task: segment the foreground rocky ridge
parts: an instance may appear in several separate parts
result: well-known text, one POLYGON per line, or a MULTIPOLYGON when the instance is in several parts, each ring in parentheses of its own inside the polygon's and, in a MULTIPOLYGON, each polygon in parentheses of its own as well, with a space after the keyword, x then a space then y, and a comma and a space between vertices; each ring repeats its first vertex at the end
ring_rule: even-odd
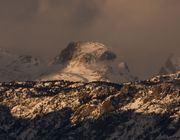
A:
POLYGON ((88 83, 63 81, 29 82, 18 82, 0 83, 0 139, 3 140, 5 139, 12 140, 16 139, 21 140, 36 140, 40 139, 65 140, 105 140, 156 140, 180 140, 180 73, 177 74, 158 76, 149 80, 122 84, 116 84, 104 82, 92 82, 88 83))

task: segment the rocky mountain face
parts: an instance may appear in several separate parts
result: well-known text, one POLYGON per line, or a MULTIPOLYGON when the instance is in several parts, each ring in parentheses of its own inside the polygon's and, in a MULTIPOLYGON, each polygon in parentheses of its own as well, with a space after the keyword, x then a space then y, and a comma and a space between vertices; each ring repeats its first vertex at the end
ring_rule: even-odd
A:
POLYGON ((121 84, 115 84, 107 82, 91 82, 87 83, 83 82, 55 81, 37 82, 4 82, 0 83, 0 140, 37 140, 41 139, 46 140, 125 140, 180 140, 180 73, 175 74, 158 76, 148 80, 121 84))
POLYGON ((180 57, 178 57, 174 55, 170 55, 170 56, 166 61, 164 65, 165 66, 162 66, 159 73, 162 74, 169 74, 174 73, 178 71, 180 71, 180 57))
POLYGON ((6 81, 23 80, 21 81, 30 80, 34 80, 38 76, 42 69, 41 70, 42 65, 41 61, 36 58, 31 57, 33 56, 25 55, 18 55, 11 53, 6 50, 2 49, 0 49, 0 81, 6 81))
POLYGON ((44 76, 42 76, 41 80, 57 80, 61 79, 65 80, 78 81, 88 82, 93 81, 106 81, 117 82, 132 81, 136 80, 136 77, 132 76, 126 63, 124 62, 118 62, 116 59, 117 57, 115 53, 111 51, 108 47, 103 44, 95 42, 72 42, 52 61, 49 67, 49 72, 45 73, 44 76))

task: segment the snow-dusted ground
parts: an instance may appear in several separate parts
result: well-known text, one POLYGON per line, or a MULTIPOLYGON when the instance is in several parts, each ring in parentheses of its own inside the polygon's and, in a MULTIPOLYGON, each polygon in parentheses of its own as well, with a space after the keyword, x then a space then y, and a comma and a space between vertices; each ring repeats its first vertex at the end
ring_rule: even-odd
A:
POLYGON ((59 81, 48 81, 20 82, 0 83, 0 139, 11 140, 15 139, 22 140, 36 140, 40 139, 47 140, 124 140, 180 140, 180 73, 158 76, 145 81, 140 81, 117 84, 106 82, 93 82, 87 83, 81 82, 59 81))

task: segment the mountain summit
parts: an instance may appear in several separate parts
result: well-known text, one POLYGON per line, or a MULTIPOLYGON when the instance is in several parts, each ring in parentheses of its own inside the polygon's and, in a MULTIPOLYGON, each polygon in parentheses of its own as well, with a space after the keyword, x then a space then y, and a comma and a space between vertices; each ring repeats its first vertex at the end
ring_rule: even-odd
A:
POLYGON ((121 62, 119 63, 116 58, 117 58, 116 54, 109 49, 108 47, 103 44, 96 42, 72 42, 63 50, 62 50, 60 54, 53 59, 49 67, 49 69, 47 73, 42 76, 42 80, 59 80, 59 79, 75 81, 82 81, 86 82, 93 81, 107 81, 116 82, 131 81, 135 80, 135 77, 131 75, 128 67, 126 63, 125 62, 121 62))

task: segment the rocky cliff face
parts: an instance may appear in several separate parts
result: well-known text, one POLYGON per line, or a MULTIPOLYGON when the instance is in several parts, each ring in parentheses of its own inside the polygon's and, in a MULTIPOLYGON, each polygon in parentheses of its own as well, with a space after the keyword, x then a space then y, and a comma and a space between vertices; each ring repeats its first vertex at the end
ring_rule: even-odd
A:
POLYGON ((49 72, 45 73, 44 76, 42 76, 41 80, 57 80, 61 79, 65 80, 78 81, 88 82, 95 81, 105 81, 116 82, 133 81, 137 79, 136 77, 132 76, 126 63, 124 62, 117 62, 116 58, 117 58, 116 54, 109 49, 108 47, 103 44, 96 42, 72 42, 52 61, 50 66, 49 68, 49 72))
POLYGON ((175 74, 155 77, 149 80, 143 81, 120 84, 116 84, 105 82, 92 82, 88 83, 80 82, 58 81, 34 82, 6 82, 0 83, 0 140, 12 140, 16 139, 21 140, 37 140, 41 139, 64 140, 132 140, 180 140, 180 73, 175 74))

